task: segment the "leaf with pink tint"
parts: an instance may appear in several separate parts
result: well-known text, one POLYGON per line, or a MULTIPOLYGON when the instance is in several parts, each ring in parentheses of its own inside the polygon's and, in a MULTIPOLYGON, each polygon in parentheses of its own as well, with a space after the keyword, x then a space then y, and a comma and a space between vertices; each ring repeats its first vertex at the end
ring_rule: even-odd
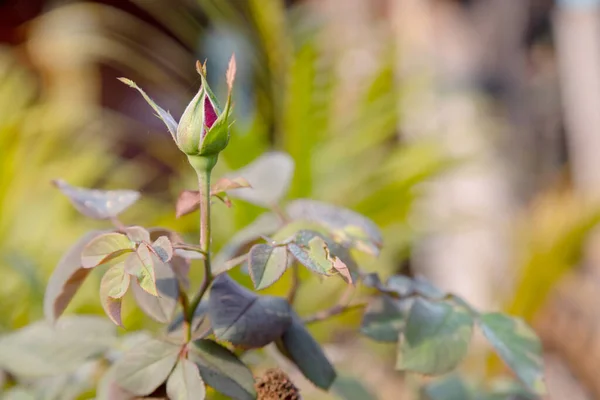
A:
POLYGON ((199 191, 186 190, 181 192, 177 201, 176 206, 176 217, 179 218, 195 211, 199 208, 200 196, 199 191))
MULTIPOLYGON (((185 289, 189 288, 189 281, 190 259, 198 258, 200 257, 191 257, 186 253, 182 254, 180 250, 174 248, 173 255, 169 263, 179 282, 185 289)), ((164 228, 156 227, 149 229, 151 240, 155 241, 162 236, 167 236, 172 244, 179 244, 183 243, 183 239, 176 231, 164 228)))
POLYGON ((237 68, 236 67, 236 62, 235 55, 233 54, 229 62, 228 68, 226 74, 226 80, 228 88, 228 91, 231 92, 234 82, 237 68))
POLYGON ((91 270, 83 268, 81 264, 81 255, 84 248, 90 241, 106 232, 100 231, 93 231, 86 234, 67 251, 59 261, 50 278, 44 296, 44 313, 47 320, 54 322, 64 311, 73 297, 88 275, 91 270))
POLYGON ((223 177, 218 180, 211 188, 211 194, 214 195, 230 190, 242 188, 250 188, 251 186, 249 182, 243 177, 229 178, 223 177))
POLYGON ((162 264, 162 262, 151 250, 149 246, 145 244, 141 244, 136 251, 128 256, 125 261, 125 271, 130 274, 136 276, 139 284, 145 291, 154 296, 158 296, 156 284, 155 269, 157 264, 162 264))
POLYGON ((154 296, 148 293, 135 281, 132 285, 132 291, 136 302, 144 313, 156 321, 162 323, 166 323, 170 321, 176 308, 179 295, 179 288, 176 276, 170 265, 165 263, 157 263, 155 269, 156 285, 158 296, 154 296))
POLYGON ((334 257, 333 262, 333 267, 342 277, 347 283, 352 284, 353 284, 353 281, 352 276, 349 269, 347 265, 337 257, 334 257))
POLYGON ((109 219, 115 217, 124 211, 138 200, 140 196, 139 192, 131 190, 103 190, 83 188, 70 185, 63 180, 58 179, 51 182, 69 199, 72 204, 79 212, 88 217, 96 219, 109 219))
POLYGON ((161 236, 152 243, 151 247, 155 254, 164 262, 168 262, 172 259, 174 250, 173 251, 173 246, 171 242, 167 236, 161 236))

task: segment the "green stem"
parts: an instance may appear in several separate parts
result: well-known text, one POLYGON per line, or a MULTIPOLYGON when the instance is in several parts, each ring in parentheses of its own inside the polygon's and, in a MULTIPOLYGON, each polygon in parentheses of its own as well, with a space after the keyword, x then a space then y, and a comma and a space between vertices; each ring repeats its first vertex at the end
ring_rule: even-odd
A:
POLYGON ((192 332, 191 321, 188 321, 187 317, 189 310, 189 300, 188 296, 185 292, 181 284, 178 281, 179 293, 179 297, 178 299, 182 307, 184 317, 183 325, 184 339, 186 343, 190 341, 192 332))
POLYGON ((200 238, 199 242, 201 251, 205 254, 204 267, 204 277, 201 285, 196 294, 191 301, 187 311, 186 320, 188 323, 188 336, 191 337, 191 329, 194 313, 213 280, 213 276, 211 268, 211 255, 210 251, 211 229, 210 200, 211 200, 210 189, 210 179, 212 169, 216 163, 216 157, 195 157, 189 156, 189 161, 196 171, 198 178, 198 185, 200 196, 200 202, 199 206, 200 214, 200 238))
POLYGON ((295 301, 300 284, 300 273, 298 265, 295 261, 292 266, 292 281, 288 293, 287 298, 289 303, 293 306, 295 301))

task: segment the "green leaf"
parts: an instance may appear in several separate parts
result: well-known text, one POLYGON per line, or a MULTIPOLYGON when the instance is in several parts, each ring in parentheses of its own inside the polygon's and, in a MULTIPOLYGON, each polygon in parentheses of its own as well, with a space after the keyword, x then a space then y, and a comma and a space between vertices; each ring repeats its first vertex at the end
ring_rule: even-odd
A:
POLYGON ((507 377, 501 377, 488 383, 485 388, 481 388, 476 394, 475 398, 478 400, 539 400, 544 396, 539 396, 534 394, 523 385, 521 381, 517 381, 507 377))
POLYGON ((128 273, 137 277, 137 280, 141 288, 153 296, 158 296, 156 285, 155 269, 155 265, 162 263, 146 244, 141 244, 138 248, 135 253, 130 254, 125 261, 125 269, 128 273))
POLYGON ((340 399, 347 400, 376 400, 377 398, 374 394, 363 385, 364 384, 354 377, 348 376, 337 376, 331 388, 331 392, 335 393, 340 399))
POLYGON ((84 215, 96 219, 107 219, 114 218, 137 201, 140 196, 140 192, 129 190, 117 190, 107 191, 81 188, 72 186, 62 180, 54 180, 53 183, 62 193, 66 195, 77 210, 84 215))
POLYGON ((138 226, 131 226, 124 229, 125 233, 129 238, 133 242, 138 243, 146 243, 150 242, 150 233, 145 228, 138 226))
POLYGON ((88 275, 91 270, 81 267, 81 254, 84 248, 90 241, 103 233, 102 231, 93 231, 86 234, 75 243, 63 256, 58 263, 51 275, 44 296, 44 315, 49 322, 54 322, 64 311, 73 297, 88 275))
POLYGON ((487 313, 480 316, 479 325, 485 336, 499 355, 527 387, 538 394, 543 394, 545 390, 543 371, 542 347, 539 339, 530 327, 521 318, 515 318, 499 313, 487 313))
POLYGON ((289 243, 287 247, 289 251, 296 259, 300 263, 315 272, 328 276, 333 268, 333 262, 328 257, 328 253, 326 243, 322 238, 315 236, 310 241, 307 247, 301 246, 295 243, 289 243))
POLYGON ((174 400, 203 400, 206 395, 206 391, 204 383, 200 375, 198 367, 193 362, 186 359, 180 359, 167 381, 166 389, 169 399, 174 400))
POLYGON ((321 225, 314 222, 302 220, 295 220, 287 223, 270 236, 274 241, 281 244, 292 241, 303 231, 312 233, 310 237, 314 236, 313 232, 323 236, 327 235, 328 230, 321 225))
POLYGON ((406 276, 402 275, 394 275, 389 277, 385 285, 385 291, 392 292, 396 294, 400 297, 405 297, 410 295, 415 292, 415 286, 414 281, 410 278, 406 276))
POLYGON ((288 259, 286 247, 273 247, 267 244, 257 244, 252 247, 249 253, 248 262, 250 276, 256 290, 261 290, 273 284, 282 276, 286 269, 288 264, 288 259))
POLYGON ((128 290, 130 282, 130 275, 125 272, 124 267, 124 263, 120 263, 113 266, 106 271, 101 281, 100 288, 100 296, 102 305, 107 315, 113 322, 119 326, 122 326, 121 313, 121 299, 128 290))
POLYGON ((102 234, 92 239, 83 249, 81 256, 81 265, 85 268, 93 268, 127 252, 133 251, 136 245, 124 234, 113 232, 102 234))
POLYGON ((449 377, 435 381, 427 385, 423 388, 424 400, 472 400, 473 396, 471 392, 460 377, 454 375, 449 376, 449 377))
MULTIPOLYGON (((187 254, 180 254, 178 250, 174 250, 172 259, 170 260, 169 264, 183 288, 189 288, 189 279, 190 259, 194 259, 187 254)), ((181 243, 184 241, 177 232, 164 228, 149 228, 150 236, 150 240, 154 241, 163 236, 168 237, 171 243, 181 243)))
POLYGON ((217 391, 226 395, 233 399, 242 400, 252 400, 256 398, 253 375, 246 365, 239 360, 232 352, 212 340, 204 339, 194 341, 189 354, 190 359, 197 364, 201 376, 206 383, 217 391))
POLYGON ((149 105, 153 108, 156 113, 157 117, 161 119, 165 124, 173 139, 176 141, 176 135, 178 124, 168 111, 166 111, 159 106, 134 82, 128 79, 124 78, 117 78, 122 82, 132 88, 136 89, 144 98, 149 105))
POLYGON ((122 388, 117 384, 116 379, 115 371, 116 369, 114 363, 106 370, 100 379, 96 391, 96 400, 132 400, 135 396, 122 388))
POLYGON ((417 276, 413 280, 413 290, 417 293, 430 299, 434 299, 439 300, 443 299, 447 294, 447 293, 438 288, 434 286, 428 281, 424 278, 417 276))
POLYGON ((366 309, 361 322, 361 333, 377 341, 384 342, 398 342, 399 335, 405 324, 406 320, 406 310, 402 309, 399 301, 384 295, 381 295, 372 299, 366 309))
POLYGON ((450 371, 462 360, 467 352, 473 329, 473 318, 465 308, 447 302, 433 302, 419 298, 415 300, 409 314, 405 328, 400 337, 396 368, 424 374, 442 374, 450 371))
POLYGON ((114 325, 104 318, 88 316, 64 316, 53 325, 45 321, 39 321, 6 335, 0 337, 0 369, 7 371, 20 378, 39 378, 74 371, 91 358, 102 354, 110 349, 116 343, 116 330, 114 325))
POLYGON ((169 265, 158 261, 154 266, 156 285, 158 296, 155 296, 142 289, 137 282, 133 282, 132 289, 136 302, 144 312, 153 319, 161 323, 166 323, 170 321, 176 308, 179 295, 179 288, 177 278, 169 265))
POLYGON ((288 251, 303 265, 315 272, 328 276, 338 274, 349 283, 352 283, 358 279, 358 267, 347 249, 321 233, 314 231, 304 229, 297 232, 293 242, 287 244, 288 251))
POLYGON ((349 247, 353 247, 365 253, 375 256, 379 255, 382 244, 379 240, 381 239, 367 233, 367 228, 354 225, 349 225, 344 228, 339 230, 332 230, 332 236, 337 240, 342 242, 349 247))
POLYGON ((125 353, 115 364, 115 374, 118 384, 127 391, 139 396, 147 396, 163 384, 171 372, 177 361, 181 347, 176 345, 155 339, 151 339, 137 345, 125 353))
POLYGON ((174 256, 168 264, 171 268, 180 284, 182 288, 186 290, 189 289, 189 272, 191 263, 189 258, 184 255, 179 255, 175 250, 174 256))
POLYGON ((167 236, 161 236, 152 243, 152 248, 156 254, 157 254, 161 261, 165 263, 171 260, 174 252, 173 247, 171 242, 167 236))
POLYGON ((229 193, 230 197, 238 198, 256 205, 266 207, 270 207, 277 204, 286 194, 292 178, 294 170, 294 161, 288 154, 281 152, 267 152, 256 159, 246 166, 239 170, 227 175, 226 177, 240 177, 246 180, 252 186, 249 188, 241 188, 234 190, 229 193))
POLYGON ((366 282, 367 285, 378 289, 379 291, 397 298, 404 298, 409 296, 420 295, 431 300, 443 300, 448 294, 440 289, 439 289, 423 278, 418 276, 413 279, 403 275, 393 275, 383 284, 377 278, 370 276, 367 280, 372 282, 366 282))
POLYGON ((333 367, 325 355, 320 345, 311 335, 305 327, 300 317, 292 310, 292 324, 277 343, 277 346, 283 354, 295 364, 307 379, 321 389, 328 390, 331 386, 336 378, 336 373, 333 367))
POLYGON ((286 208, 286 212, 290 218, 297 220, 301 219, 318 223, 326 227, 335 238, 340 240, 344 243, 363 251, 377 255, 383 241, 381 233, 378 227, 369 219, 351 210, 337 206, 313 200, 305 199, 299 199, 289 203, 286 208))
POLYGON ((216 255, 213 260, 213 274, 217 275, 222 273, 233 267, 227 264, 228 261, 243 253, 245 249, 249 249, 253 242, 261 238, 261 235, 269 235, 275 232, 281 225, 278 217, 272 213, 263 213, 250 224, 235 234, 230 240, 216 255))
POLYGON ((125 272, 123 262, 113 266, 106 271, 101 281, 101 292, 114 299, 122 298, 128 290, 130 282, 130 276, 125 272))
POLYGON ((291 309, 287 300, 278 297, 264 296, 259 296, 238 284, 226 275, 219 275, 213 283, 208 302, 209 315, 213 330, 217 338, 245 348, 259 348, 271 343, 282 335, 291 323, 291 309))

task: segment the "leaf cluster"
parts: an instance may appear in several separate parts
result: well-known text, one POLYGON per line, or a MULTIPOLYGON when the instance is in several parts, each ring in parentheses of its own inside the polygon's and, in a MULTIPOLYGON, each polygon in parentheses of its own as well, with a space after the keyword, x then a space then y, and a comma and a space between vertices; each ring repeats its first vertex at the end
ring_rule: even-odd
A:
MULTIPOLYGON (((429 375, 444 374, 454 369, 467 353, 474 327, 479 327, 492 346, 530 392, 538 395, 544 391, 540 342, 523 321, 498 313, 479 313, 457 296, 439 290, 424 280, 392 275, 384 284, 377 274, 367 274, 355 259, 356 251, 377 257, 383 245, 382 233, 372 220, 349 209, 305 198, 284 202, 296 166, 290 156, 281 152, 267 152, 246 166, 210 184, 211 174, 219 152, 206 158, 200 154, 187 155, 200 180, 198 190, 183 190, 175 208, 179 218, 200 210, 200 245, 185 242, 177 232, 158 227, 147 228, 122 223, 118 216, 139 199, 140 193, 128 190, 101 190, 75 187, 60 179, 53 182, 79 212, 92 219, 110 221, 113 226, 84 235, 60 260, 49 281, 44 300, 46 320, 0 339, 0 368, 17 381, 53 377, 71 381, 86 364, 93 371, 103 370, 96 392, 96 399, 132 399, 161 396, 173 399, 203 399, 212 390, 234 399, 255 399, 257 395, 253 373, 242 355, 272 345, 319 389, 333 389, 338 374, 319 343, 312 337, 306 325, 357 308, 364 309, 360 332, 376 341, 397 342, 397 370, 429 375), (127 342, 116 335, 115 328, 94 318, 60 317, 91 271, 100 271, 99 298, 106 314, 114 324, 123 327, 122 308, 128 292, 148 317, 164 325, 160 332, 143 332, 127 342), (211 252, 210 206, 213 199, 231 206, 234 198, 268 209, 252 223, 234 235, 214 258, 211 252), (348 289, 336 306, 303 318, 294 309, 295 293, 302 282, 297 271, 302 267, 324 279, 339 279, 348 289), (287 298, 258 293, 276 283, 290 269, 294 276, 287 298), (199 288, 190 294, 189 270, 193 259, 204 263, 204 279, 199 288), (245 267, 256 291, 244 287, 228 276, 230 269, 245 267), (371 289, 368 297, 352 304, 349 296, 358 284, 371 289)), ((125 81, 143 95, 171 131, 172 118, 131 81, 125 81)))
MULTIPOLYGON (((364 309, 360 332, 378 342, 397 342, 397 369, 428 375, 443 374, 453 370, 466 355, 475 325, 480 329, 493 347, 531 393, 543 393, 541 346, 534 333, 521 320, 497 313, 479 313, 458 297, 441 291, 423 279, 396 275, 382 282, 377 274, 363 272, 353 256, 355 250, 377 256, 382 245, 381 233, 372 221, 348 209, 308 199, 297 199, 279 207, 293 172, 293 161, 283 153, 267 153, 230 177, 224 177, 213 185, 210 195, 219 200, 242 199, 271 209, 233 237, 215 258, 212 271, 215 276, 208 295, 194 311, 190 338, 181 333, 186 320, 183 314, 174 315, 183 292, 189 287, 188 275, 191 259, 204 259, 206 255, 197 245, 185 243, 177 233, 159 228, 145 228, 117 223, 114 229, 89 233, 71 248, 59 263, 49 283, 45 301, 46 319, 56 321, 89 272, 97 268, 105 269, 99 290, 100 298, 107 315, 116 325, 121 325, 121 302, 130 289, 138 305, 150 318, 168 325, 161 335, 148 337, 112 360, 98 390, 100 398, 128 398, 151 395, 162 388, 173 399, 203 398, 208 387, 237 399, 255 398, 254 378, 249 368, 236 354, 274 344, 309 380, 322 389, 330 389, 336 379, 336 370, 305 325, 357 306, 364 309), (228 276, 227 271, 242 265, 246 267, 256 290, 261 291, 278 281, 286 270, 303 267, 325 278, 341 279, 350 288, 360 284, 372 289, 368 298, 356 304, 340 304, 316 317, 303 319, 293 310, 293 299, 261 295, 242 286, 228 276), (271 181, 261 197, 262 179, 272 170, 279 171, 276 182, 271 181), (278 185, 277 196, 273 197, 272 185, 278 185)), ((92 218, 117 221, 118 215, 138 198, 137 193, 126 191, 103 191, 75 188, 60 180, 57 185, 81 213, 92 218)), ((195 191, 184 191, 178 200, 177 213, 183 216, 196 210, 195 191)), ((13 367, 9 372, 28 374, 13 367)), ((108 346, 101 358, 107 359, 108 346)))

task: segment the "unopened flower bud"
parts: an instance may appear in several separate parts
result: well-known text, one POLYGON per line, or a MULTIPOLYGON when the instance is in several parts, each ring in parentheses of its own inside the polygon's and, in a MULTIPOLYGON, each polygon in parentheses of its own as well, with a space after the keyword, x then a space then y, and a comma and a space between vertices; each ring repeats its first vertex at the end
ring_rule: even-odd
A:
POLYGON ((176 137, 177 144, 182 151, 190 156, 213 156, 225 149, 229 140, 229 121, 231 98, 231 86, 234 80, 229 78, 235 69, 235 61, 233 57, 227 74, 229 91, 225 109, 221 110, 216 99, 207 82, 205 67, 197 63, 197 69, 201 77, 201 86, 198 92, 186 108, 179 122, 176 137))
POLYGON ((118 78, 124 83, 140 92, 144 98, 156 112, 158 117, 164 122, 179 148, 190 157, 202 157, 214 159, 211 163, 216 162, 217 155, 227 146, 229 139, 229 129, 230 123, 229 119, 231 108, 231 95, 236 69, 235 59, 232 55, 226 75, 228 90, 227 100, 224 110, 220 109, 217 101, 207 82, 205 66, 198 63, 197 69, 201 77, 201 87, 196 95, 188 105, 178 124, 168 112, 159 106, 134 82, 125 78, 118 78))

